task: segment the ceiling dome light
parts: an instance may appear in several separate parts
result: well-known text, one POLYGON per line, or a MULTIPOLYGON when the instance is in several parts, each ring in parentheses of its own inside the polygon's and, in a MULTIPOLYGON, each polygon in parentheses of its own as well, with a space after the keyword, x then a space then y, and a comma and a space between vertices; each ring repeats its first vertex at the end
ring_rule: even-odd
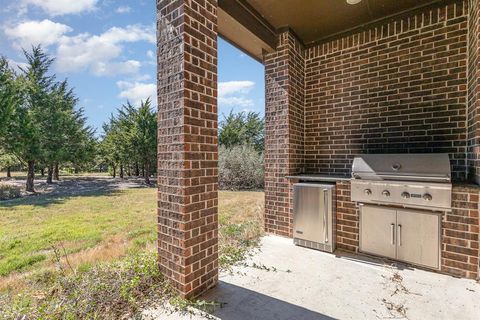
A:
POLYGON ((347 3, 351 5, 354 5, 359 3, 363 0, 346 0, 347 3))

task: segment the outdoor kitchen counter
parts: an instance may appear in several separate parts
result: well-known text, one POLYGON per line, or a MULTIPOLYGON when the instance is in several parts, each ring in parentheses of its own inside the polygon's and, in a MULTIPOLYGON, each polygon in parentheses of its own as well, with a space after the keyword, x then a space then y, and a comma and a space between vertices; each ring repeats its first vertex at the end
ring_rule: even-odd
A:
POLYGON ((333 175, 310 174, 302 174, 300 175, 286 176, 287 179, 293 180, 314 181, 332 182, 341 181, 347 181, 351 180, 351 177, 347 176, 333 175))
POLYGON ((460 188, 468 189, 473 190, 480 190, 480 185, 474 184, 475 183, 461 182, 457 182, 453 181, 452 184, 453 187, 460 188))

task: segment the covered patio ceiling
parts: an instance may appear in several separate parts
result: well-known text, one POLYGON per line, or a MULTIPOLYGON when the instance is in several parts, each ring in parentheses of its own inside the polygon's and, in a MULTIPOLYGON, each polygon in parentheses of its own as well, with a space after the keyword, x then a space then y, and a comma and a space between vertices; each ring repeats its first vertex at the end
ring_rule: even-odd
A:
POLYGON ((272 52, 276 44, 276 35, 279 30, 290 28, 306 46, 310 45, 367 27, 402 15, 411 14, 412 11, 425 9, 425 7, 448 3, 453 1, 449 0, 362 0, 356 4, 350 4, 345 0, 219 0, 218 21, 219 34, 225 39, 260 61, 262 60, 263 52, 272 52))

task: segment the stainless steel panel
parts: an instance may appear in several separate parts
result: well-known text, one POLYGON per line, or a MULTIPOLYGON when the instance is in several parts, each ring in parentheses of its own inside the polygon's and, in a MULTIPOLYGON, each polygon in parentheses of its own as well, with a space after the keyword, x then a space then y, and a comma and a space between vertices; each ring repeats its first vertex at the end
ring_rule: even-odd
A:
POLYGON ((326 246, 330 249, 326 251, 334 251, 334 236, 333 195, 334 185, 328 185, 308 183, 299 183, 294 185, 294 221, 293 228, 295 243, 314 248, 320 247, 317 244, 320 244, 322 248, 326 246), (310 243, 317 243, 314 245, 305 245, 310 243))
POLYGON ((437 269, 439 268, 440 246, 440 218, 439 214, 415 210, 403 210, 397 210, 397 259, 415 264, 437 269))
POLYGON ((353 161, 352 170, 353 177, 361 179, 380 180, 403 180, 449 182, 451 174, 450 165, 448 154, 437 153, 439 154, 367 154, 356 156, 353 161))
POLYGON ((360 205, 360 250, 363 252, 392 258, 396 258, 396 210, 378 206, 360 205))
POLYGON ((451 184, 441 183, 434 183, 408 182, 392 181, 388 182, 380 181, 374 181, 351 179, 351 200, 364 203, 389 204, 395 204, 407 207, 420 208, 435 210, 451 210, 451 192, 452 188, 451 184), (389 190, 389 196, 383 195, 385 190, 389 190), (408 199, 401 195, 408 192, 408 199))

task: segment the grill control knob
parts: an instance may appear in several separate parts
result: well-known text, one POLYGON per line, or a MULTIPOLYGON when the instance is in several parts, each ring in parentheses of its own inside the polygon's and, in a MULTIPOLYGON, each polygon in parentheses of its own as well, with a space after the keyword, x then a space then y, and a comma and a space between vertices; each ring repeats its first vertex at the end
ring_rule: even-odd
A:
POLYGON ((369 189, 365 189, 364 191, 365 195, 371 195, 372 193, 373 192, 369 189))
POLYGON ((384 190, 382 193, 383 196, 385 197, 389 197, 390 196, 390 192, 388 190, 384 190))
POLYGON ((407 199, 410 198, 410 194, 407 192, 403 192, 401 195, 401 196, 403 199, 407 199))
POLYGON ((427 201, 431 201, 432 199, 432 195, 431 195, 427 193, 426 192, 423 196, 423 199, 427 201))

